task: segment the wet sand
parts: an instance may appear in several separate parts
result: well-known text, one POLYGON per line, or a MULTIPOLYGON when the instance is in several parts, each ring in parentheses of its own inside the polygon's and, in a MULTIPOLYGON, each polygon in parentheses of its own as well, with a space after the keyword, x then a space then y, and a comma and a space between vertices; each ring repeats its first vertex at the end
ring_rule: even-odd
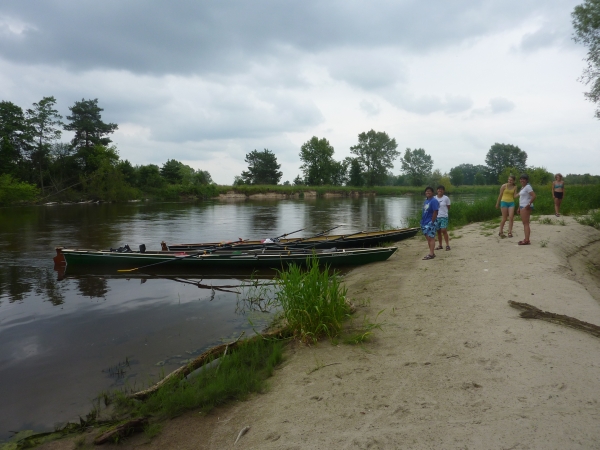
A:
MULTIPOLYGON (((515 223, 515 238, 499 239, 496 229, 475 223, 455 231, 451 251, 438 251, 435 260, 421 261, 427 250, 423 237, 399 243, 399 250, 389 261, 355 269, 345 279, 352 301, 359 306, 353 320, 381 321, 383 330, 376 330, 368 343, 356 347, 324 341, 311 348, 297 343, 288 347, 285 361, 269 381, 269 391, 213 411, 206 417, 195 411, 165 423, 162 432, 151 441, 142 433, 113 448, 176 449, 231 449, 242 427, 251 427, 234 447, 241 449, 457 449, 476 448, 533 449, 600 448, 600 338, 559 324, 520 318, 519 311, 507 305, 509 300, 527 303, 545 310, 600 325, 600 232, 565 216, 563 226, 552 216, 553 224, 532 223, 531 246, 517 246, 523 234, 521 223, 515 223)), ((75 448, 74 440, 46 444, 43 449, 75 448)))

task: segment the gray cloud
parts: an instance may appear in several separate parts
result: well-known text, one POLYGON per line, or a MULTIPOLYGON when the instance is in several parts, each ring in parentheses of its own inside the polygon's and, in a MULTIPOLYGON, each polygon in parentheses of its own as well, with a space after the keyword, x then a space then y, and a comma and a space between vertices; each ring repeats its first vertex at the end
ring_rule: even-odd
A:
POLYGON ((366 100, 362 100, 359 105, 361 110, 365 112, 368 116, 375 116, 380 113, 381 109, 378 103, 366 100))
POLYGON ((443 112, 451 114, 467 111, 472 107, 473 103, 472 99, 468 96, 456 95, 447 95, 443 98, 437 95, 422 95, 418 96, 403 92, 390 95, 389 98, 395 106, 406 111, 422 115, 426 115, 438 112, 443 112))
POLYGON ((498 97, 490 99, 489 103, 491 108, 491 112, 494 114, 502 113, 511 111, 515 108, 515 104, 511 101, 505 98, 498 97))
POLYGON ((420 2, 409 0, 401 2, 375 1, 367 3, 338 0, 326 3, 315 0, 292 3, 273 0, 258 0, 251 2, 199 2, 190 0, 174 2, 160 1, 155 2, 106 0, 101 2, 79 1, 48 2, 44 0, 14 1, 8 0, 0 6, 4 37, 0 43, 0 56, 9 60, 32 64, 60 64, 72 70, 121 69, 139 73, 226 73, 247 71, 251 63, 260 64, 270 57, 285 59, 293 50, 315 54, 335 47, 382 48, 392 45, 415 53, 450 46, 462 41, 482 36, 515 24, 515 16, 525 20, 542 10, 549 11, 561 1, 510 0, 474 3, 470 0, 420 2))

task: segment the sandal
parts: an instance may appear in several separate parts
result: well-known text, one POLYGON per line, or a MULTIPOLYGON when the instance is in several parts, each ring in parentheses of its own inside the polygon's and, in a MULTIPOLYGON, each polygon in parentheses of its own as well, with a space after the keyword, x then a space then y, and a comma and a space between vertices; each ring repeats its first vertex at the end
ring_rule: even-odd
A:
POLYGON ((446 251, 450 251, 451 250, 450 246, 446 246, 446 251))
POLYGON ((525 241, 527 240, 521 240, 523 241, 519 241, 518 244, 519 245, 530 245, 530 241, 529 240, 525 241))
POLYGON ((513 236, 511 232, 509 232, 508 235, 509 238, 512 238, 513 236))
POLYGON ((430 260, 435 258, 435 255, 428 255, 430 254, 426 255, 426 256, 421 259, 423 260, 430 260))
POLYGON ((443 247, 441 245, 437 247, 436 246, 435 250, 443 250, 443 247))
POLYGON ((501 232, 497 235, 501 238, 504 238, 505 236, 503 232, 501 232))

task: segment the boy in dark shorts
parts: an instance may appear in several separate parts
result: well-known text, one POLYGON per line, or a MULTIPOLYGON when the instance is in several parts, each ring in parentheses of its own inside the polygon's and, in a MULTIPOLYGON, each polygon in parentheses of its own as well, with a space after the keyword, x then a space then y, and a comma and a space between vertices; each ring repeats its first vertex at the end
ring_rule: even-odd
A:
POLYGON ((423 260, 429 260, 435 258, 434 250, 436 241, 436 232, 437 230, 436 221, 439 209, 439 202, 434 196, 434 192, 432 187, 428 186, 425 190, 426 201, 424 201, 421 221, 420 223, 422 231, 427 240, 429 248, 429 254, 424 257, 423 260))

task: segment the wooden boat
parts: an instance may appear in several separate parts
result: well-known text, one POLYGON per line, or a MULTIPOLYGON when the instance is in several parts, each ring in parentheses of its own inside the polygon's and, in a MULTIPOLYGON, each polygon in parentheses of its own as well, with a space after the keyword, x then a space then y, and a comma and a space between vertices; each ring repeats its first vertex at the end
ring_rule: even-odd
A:
POLYGON ((217 249, 222 248, 226 249, 245 250, 268 248, 273 249, 298 248, 307 248, 324 249, 333 247, 340 248, 351 248, 372 247, 389 242, 396 242, 415 236, 420 228, 404 228, 391 230, 353 233, 345 235, 327 235, 308 238, 295 238, 279 239, 274 242, 269 240, 250 240, 215 243, 168 244, 164 242, 160 243, 163 251, 185 251, 205 249, 217 249))
POLYGON ((339 249, 335 248, 327 250, 300 249, 278 250, 267 249, 253 250, 223 250, 215 251, 205 250, 186 252, 159 251, 155 252, 123 252, 100 250, 70 249, 56 246, 57 255, 53 260, 58 264, 65 262, 68 270, 72 268, 82 269, 97 268, 116 272, 159 273, 174 271, 181 273, 192 273, 217 272, 226 273, 238 271, 248 272, 259 269, 281 269, 290 264, 305 265, 310 257, 316 257, 321 265, 338 268, 365 264, 387 260, 397 249, 396 247, 385 247, 365 249, 339 249))

